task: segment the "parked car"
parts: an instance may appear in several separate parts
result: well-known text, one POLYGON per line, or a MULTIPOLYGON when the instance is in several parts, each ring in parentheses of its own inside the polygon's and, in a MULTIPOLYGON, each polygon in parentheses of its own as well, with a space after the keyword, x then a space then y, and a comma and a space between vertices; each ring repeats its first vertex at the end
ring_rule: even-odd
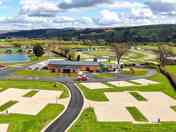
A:
POLYGON ((82 81, 87 81, 89 78, 88 79, 87 75, 82 75, 78 76, 77 80, 82 81))

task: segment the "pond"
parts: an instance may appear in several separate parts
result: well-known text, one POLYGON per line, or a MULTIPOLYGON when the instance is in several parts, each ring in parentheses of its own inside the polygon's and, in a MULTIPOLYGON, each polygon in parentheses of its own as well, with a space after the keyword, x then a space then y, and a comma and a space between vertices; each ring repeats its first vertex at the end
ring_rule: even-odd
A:
POLYGON ((5 63, 13 63, 26 62, 30 60, 30 59, 27 55, 21 54, 0 54, 0 62, 5 63))

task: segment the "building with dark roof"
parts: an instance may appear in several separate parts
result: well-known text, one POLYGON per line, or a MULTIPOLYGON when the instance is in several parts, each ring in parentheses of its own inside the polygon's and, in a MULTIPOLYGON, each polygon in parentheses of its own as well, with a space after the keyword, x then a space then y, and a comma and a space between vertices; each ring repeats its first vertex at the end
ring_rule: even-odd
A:
POLYGON ((85 71, 92 72, 96 72, 100 71, 100 64, 96 62, 90 61, 75 61, 59 60, 49 60, 48 63, 48 69, 52 71, 53 72, 69 73, 74 72, 85 71))

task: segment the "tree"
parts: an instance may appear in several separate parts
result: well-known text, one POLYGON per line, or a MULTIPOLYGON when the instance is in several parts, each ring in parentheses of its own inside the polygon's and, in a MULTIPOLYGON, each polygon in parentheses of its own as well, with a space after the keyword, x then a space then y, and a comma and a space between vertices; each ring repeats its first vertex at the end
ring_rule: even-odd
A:
POLYGON ((70 50, 69 48, 65 48, 64 50, 63 48, 63 55, 66 57, 68 57, 70 50))
POLYGON ((12 54, 12 50, 10 49, 8 49, 4 52, 7 54, 12 54))
POLYGON ((22 52, 23 54, 23 50, 21 48, 16 51, 16 52, 21 54, 22 52))
POLYGON ((72 61, 76 60, 76 55, 75 51, 70 51, 69 55, 70 55, 72 61))
POLYGON ((80 61, 81 57, 80 55, 77 55, 77 61, 80 61))
POLYGON ((121 69, 120 62, 123 55, 128 52, 129 47, 127 43, 123 43, 119 44, 115 43, 117 44, 113 44, 112 46, 113 50, 115 53, 115 54, 117 61, 117 69, 120 70, 121 69))
POLYGON ((164 47, 160 46, 159 49, 159 53, 160 65, 163 66, 164 66, 166 62, 164 61, 166 61, 165 58, 166 58, 165 55, 165 51, 164 47))
POLYGON ((33 48, 33 54, 35 54, 35 56, 40 57, 44 54, 44 50, 43 47, 39 45, 35 45, 33 48))
POLYGON ((165 66, 167 62, 167 57, 174 56, 175 56, 175 51, 174 53, 173 48, 167 45, 163 45, 159 47, 159 54, 160 64, 161 66, 165 66))

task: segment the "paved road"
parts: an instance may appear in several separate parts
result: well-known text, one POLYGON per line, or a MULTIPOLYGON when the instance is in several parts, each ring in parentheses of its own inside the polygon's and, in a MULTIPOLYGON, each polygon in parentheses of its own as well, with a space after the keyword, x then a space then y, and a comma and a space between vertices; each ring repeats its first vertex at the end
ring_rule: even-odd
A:
MULTIPOLYGON (((61 82, 65 84, 68 87, 71 94, 71 99, 68 106, 63 114, 52 124, 44 131, 46 132, 64 132, 69 127, 79 114, 82 108, 84 103, 84 99, 79 89, 74 83, 73 81, 68 78, 64 77, 66 78, 30 78, 22 77, 31 80, 45 80, 50 81, 61 82)), ((156 74, 156 70, 152 69, 150 69, 147 75, 138 77, 124 77, 123 80, 133 79, 147 77, 151 76, 155 74, 156 74)), ((15 71, 13 70, 14 71, 6 70, 8 71, 0 72, 0 76, 3 78, 4 76, 8 76, 11 73, 15 71)), ((101 80, 93 80, 96 81, 106 81, 109 79, 102 80, 104 79, 99 79, 101 80)), ((118 80, 117 77, 116 80, 118 80)))
POLYGON ((64 132, 71 124, 76 118, 79 114, 83 106, 84 101, 83 97, 81 93, 77 87, 74 83, 74 82, 70 80, 65 78, 66 79, 62 78, 64 79, 58 79, 59 82, 63 82, 69 89, 71 94, 71 99, 69 104, 65 112, 52 124, 47 128, 45 132, 64 132))
POLYGON ((3 79, 8 76, 14 72, 16 71, 13 69, 6 69, 8 70, 4 70, 0 71, 0 79, 3 79))
MULTIPOLYGON (((85 82, 101 82, 116 81, 125 81, 139 79, 143 78, 147 78, 156 75, 154 74, 158 74, 157 73, 156 69, 148 69, 148 71, 146 75, 138 76, 132 76, 124 75, 119 73, 117 77, 109 78, 104 78, 106 79, 102 78, 95 78, 94 75, 91 74, 93 73, 89 74, 87 75, 91 78, 87 81, 85 82)), ((116 73, 113 74, 116 75, 116 73)))
MULTIPOLYGON (((79 114, 82 108, 84 103, 84 99, 79 89, 74 83, 73 81, 68 78, 44 78, 46 77, 41 78, 37 77, 38 78, 24 77, 19 77, 19 79, 21 78, 31 80, 37 80, 48 81, 61 82, 65 84, 68 87, 71 94, 71 99, 68 106, 63 114, 52 124, 44 131, 47 132, 63 132, 69 127, 79 114)), ((4 79, 15 72, 18 69, 14 69, 12 70, 8 69, 4 71, 0 71, 0 79, 4 79)))

